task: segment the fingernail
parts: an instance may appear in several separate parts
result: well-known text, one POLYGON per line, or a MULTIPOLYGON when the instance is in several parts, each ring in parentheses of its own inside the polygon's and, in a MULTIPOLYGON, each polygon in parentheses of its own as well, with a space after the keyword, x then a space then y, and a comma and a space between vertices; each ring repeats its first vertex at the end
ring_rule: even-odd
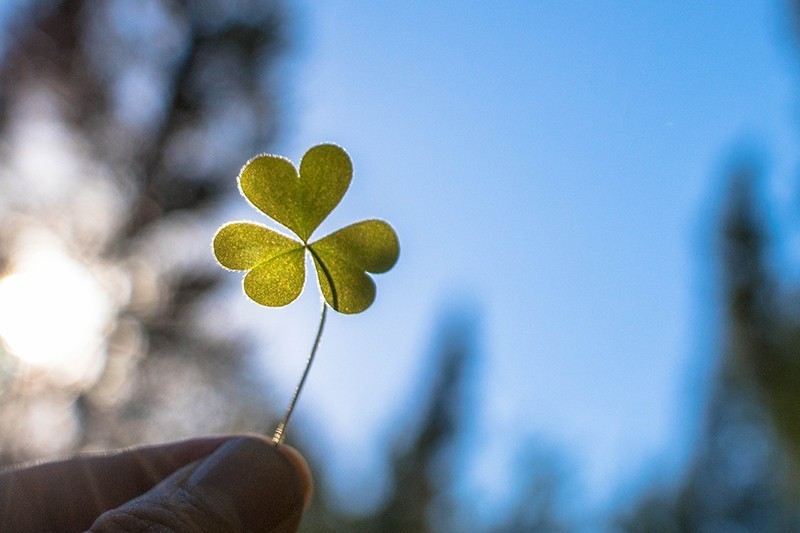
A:
POLYGON ((256 437, 244 437, 226 442, 198 465, 184 483, 187 490, 229 500, 229 504, 234 507, 245 529, 256 531, 296 531, 305 504, 306 482, 293 461, 271 443, 256 437))

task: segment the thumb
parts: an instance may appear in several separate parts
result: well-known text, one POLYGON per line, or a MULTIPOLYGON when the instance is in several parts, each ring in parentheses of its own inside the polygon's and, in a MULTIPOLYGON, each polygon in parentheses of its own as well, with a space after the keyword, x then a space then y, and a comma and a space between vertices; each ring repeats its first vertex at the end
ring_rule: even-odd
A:
POLYGON ((233 439, 222 445, 206 458, 189 464, 178 470, 147 492, 117 508, 106 512, 97 519, 90 530, 94 533, 125 531, 152 531, 159 527, 174 531, 265 532, 293 532, 297 530, 306 501, 310 494, 311 480, 307 465, 300 455, 291 448, 275 445, 259 437, 244 437, 233 439))

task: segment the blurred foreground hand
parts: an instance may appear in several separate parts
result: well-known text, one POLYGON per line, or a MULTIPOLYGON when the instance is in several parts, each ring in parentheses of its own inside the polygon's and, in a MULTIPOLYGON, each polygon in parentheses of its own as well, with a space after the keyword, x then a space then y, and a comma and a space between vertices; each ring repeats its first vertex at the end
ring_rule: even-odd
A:
POLYGON ((311 475, 305 460, 293 449, 254 435, 197 439, 100 455, 80 456, 72 459, 17 468, 0 473, 0 532, 90 531, 95 533, 148 531, 203 532, 294 532, 298 528, 303 510, 311 498, 311 475))

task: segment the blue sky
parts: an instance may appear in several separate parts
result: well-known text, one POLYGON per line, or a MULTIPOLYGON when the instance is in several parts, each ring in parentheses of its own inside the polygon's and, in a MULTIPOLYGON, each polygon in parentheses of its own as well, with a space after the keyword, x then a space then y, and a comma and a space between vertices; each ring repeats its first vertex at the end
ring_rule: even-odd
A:
MULTIPOLYGON (((798 139, 792 117, 797 105, 788 8, 781 2, 496 2, 372 2, 305 0, 291 11, 295 48, 284 67, 285 127, 277 149, 297 162, 308 147, 327 140, 344 145, 356 162, 351 192, 322 228, 323 232, 372 215, 392 221, 401 238, 402 254, 396 269, 378 279, 378 300, 371 310, 356 317, 333 316, 295 421, 318 433, 323 459, 341 487, 380 495, 381 477, 373 475, 387 444, 410 417, 436 323, 452 300, 472 303, 481 318, 482 374, 475 384, 478 397, 474 426, 489 437, 472 459, 474 487, 491 508, 507 493, 515 454, 530 435, 565 451, 590 502, 605 502, 655 469, 672 470, 684 459, 699 422, 699 402, 716 343, 709 229, 719 202, 725 169, 741 150, 758 153, 772 177, 767 190, 779 213, 787 207, 798 139)), ((314 330, 318 301, 308 290, 299 303, 274 312, 248 307, 242 309, 266 333, 265 364, 280 383, 276 398, 291 391, 314 330)))
MULTIPOLYGON (((797 139, 792 117, 797 105, 788 9, 782 2, 626 3, 508 1, 491 6, 476 2, 368 2, 319 0, 300 2, 290 17, 296 46, 283 68, 286 111, 279 151, 297 161, 311 145, 330 140, 345 146, 355 161, 355 175, 349 194, 323 227, 322 231, 375 215, 393 222, 401 238, 401 259, 393 271, 378 278, 378 302, 362 316, 332 317, 296 423, 317 428, 331 473, 349 472, 340 486, 380 488, 370 469, 379 464, 386 444, 409 417, 403 406, 413 404, 437 320, 452 300, 472 302, 481 316, 482 374, 477 382, 476 427, 491 435, 472 464, 484 480, 487 501, 501 498, 517 450, 530 434, 565 450, 591 501, 605 501, 658 465, 670 469, 684 458, 699 421, 697 404, 716 343, 709 235, 726 168, 741 149, 754 151, 768 164, 770 197, 779 210, 788 203, 797 139)), ((316 321, 316 296, 306 294, 296 305, 270 313, 266 333, 275 350, 297 353, 297 362, 265 354, 267 366, 289 393, 316 321)))

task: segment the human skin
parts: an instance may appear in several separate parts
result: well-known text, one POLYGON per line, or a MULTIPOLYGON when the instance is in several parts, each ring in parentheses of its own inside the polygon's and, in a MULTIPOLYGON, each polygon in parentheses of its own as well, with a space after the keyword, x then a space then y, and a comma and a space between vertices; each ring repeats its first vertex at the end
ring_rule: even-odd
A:
POLYGON ((148 531, 289 532, 296 531, 313 492, 309 466, 297 451, 287 446, 275 444, 263 437, 247 435, 203 438, 102 454, 80 456, 64 460, 14 468, 0 473, 0 532, 29 531, 90 531, 94 533, 148 531))

